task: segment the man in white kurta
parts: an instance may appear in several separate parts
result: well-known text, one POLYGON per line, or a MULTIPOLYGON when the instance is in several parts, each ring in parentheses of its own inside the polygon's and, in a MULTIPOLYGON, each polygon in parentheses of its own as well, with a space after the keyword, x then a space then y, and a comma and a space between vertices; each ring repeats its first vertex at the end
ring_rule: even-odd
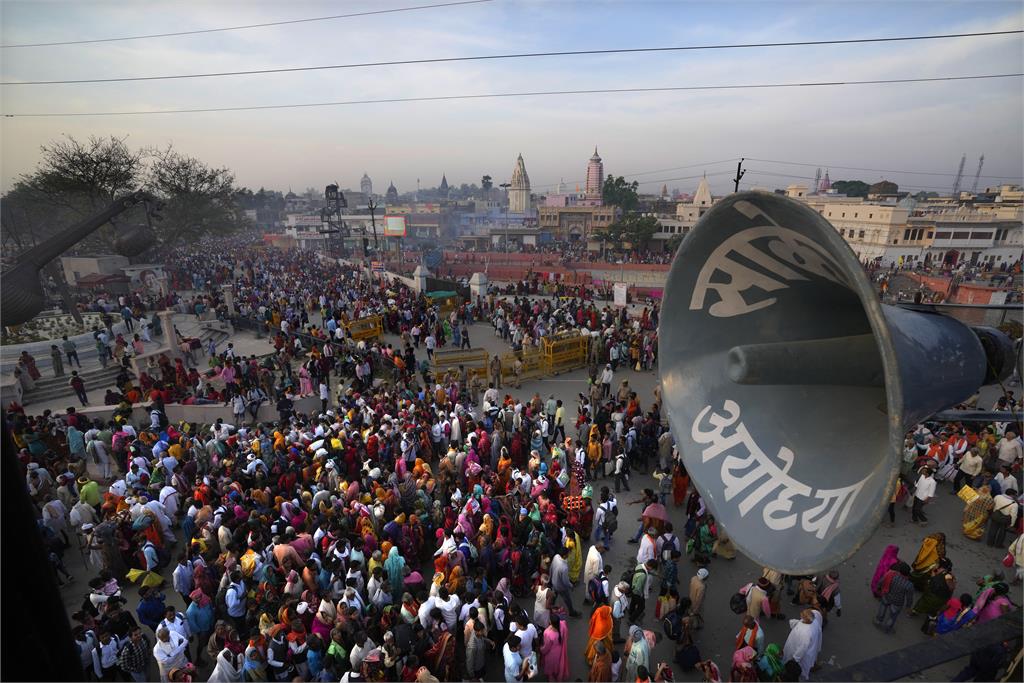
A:
POLYGON ((806 609, 801 614, 801 619, 790 620, 791 631, 785 643, 783 654, 783 662, 794 660, 801 666, 801 680, 809 680, 809 675, 815 663, 821 647, 822 637, 822 614, 816 610, 806 609))
POLYGON ((158 666, 160 674, 160 680, 165 683, 168 681, 168 674, 173 669, 183 667, 187 662, 185 652, 189 643, 178 631, 171 631, 164 626, 157 629, 157 640, 153 650, 153 654, 158 666))
POLYGON ((591 579, 599 575, 604 568, 604 564, 601 552, 604 548, 603 544, 599 542, 590 546, 584 566, 583 585, 588 586, 591 579))

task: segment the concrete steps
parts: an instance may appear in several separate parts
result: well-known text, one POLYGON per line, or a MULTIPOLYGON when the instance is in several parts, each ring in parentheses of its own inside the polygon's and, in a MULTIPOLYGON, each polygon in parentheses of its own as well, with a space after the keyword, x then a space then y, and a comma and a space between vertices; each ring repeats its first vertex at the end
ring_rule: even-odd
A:
MULTIPOLYGON (((65 365, 65 376, 61 377, 44 376, 37 381, 34 389, 24 394, 23 401, 24 405, 41 402, 65 396, 74 397, 74 392, 69 383, 71 378, 70 369, 65 365)), ((107 368, 100 367, 80 370, 79 374, 85 383, 86 390, 90 391, 96 389, 113 387, 119 371, 119 366, 111 361, 107 368)))

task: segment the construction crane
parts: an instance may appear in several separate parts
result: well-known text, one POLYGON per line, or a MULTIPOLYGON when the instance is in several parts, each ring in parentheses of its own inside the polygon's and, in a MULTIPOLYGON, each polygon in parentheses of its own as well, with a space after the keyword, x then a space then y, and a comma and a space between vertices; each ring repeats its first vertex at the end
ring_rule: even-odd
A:
POLYGON ((978 186, 979 180, 983 165, 984 161, 984 154, 982 154, 979 159, 977 168, 975 176, 973 182, 971 190, 972 195, 976 194, 978 186))
POLYGON ((952 195, 954 199, 959 197, 960 186, 961 182, 966 158, 966 154, 963 154, 959 164, 958 170, 955 179, 952 190, 952 195))

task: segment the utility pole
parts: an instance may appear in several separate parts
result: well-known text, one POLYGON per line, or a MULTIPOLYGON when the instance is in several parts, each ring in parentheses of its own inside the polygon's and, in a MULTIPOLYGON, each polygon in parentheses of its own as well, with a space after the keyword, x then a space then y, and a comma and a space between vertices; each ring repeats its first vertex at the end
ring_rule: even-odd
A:
POLYGON ((379 250, 378 239, 375 223, 375 211, 378 206, 371 197, 368 200, 368 210, 370 211, 371 221, 374 239, 374 243, 375 251, 379 250))
POLYGON ((959 164, 952 190, 952 196, 954 200, 958 198, 963 174, 963 171, 966 159, 966 154, 963 154, 959 164))
POLYGON ((740 181, 745 174, 747 170, 742 169, 742 165, 745 159, 746 158, 741 158, 737 165, 737 169, 736 176, 734 179, 734 192, 739 192, 739 185, 740 181))
POLYGON ((511 186, 511 183, 502 183, 499 185, 505 192, 505 200, 504 215, 505 251, 507 254, 509 251, 509 239, 508 216, 509 201, 508 190, 511 186))

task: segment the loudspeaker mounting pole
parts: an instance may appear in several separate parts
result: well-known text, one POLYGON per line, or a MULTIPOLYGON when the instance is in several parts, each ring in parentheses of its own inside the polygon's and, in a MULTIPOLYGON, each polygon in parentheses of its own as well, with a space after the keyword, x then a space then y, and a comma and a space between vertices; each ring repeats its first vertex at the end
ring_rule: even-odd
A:
POLYGON ((739 183, 742 178, 745 174, 747 170, 742 169, 742 165, 746 158, 741 158, 737 165, 737 169, 736 176, 734 179, 734 192, 739 192, 739 183))

